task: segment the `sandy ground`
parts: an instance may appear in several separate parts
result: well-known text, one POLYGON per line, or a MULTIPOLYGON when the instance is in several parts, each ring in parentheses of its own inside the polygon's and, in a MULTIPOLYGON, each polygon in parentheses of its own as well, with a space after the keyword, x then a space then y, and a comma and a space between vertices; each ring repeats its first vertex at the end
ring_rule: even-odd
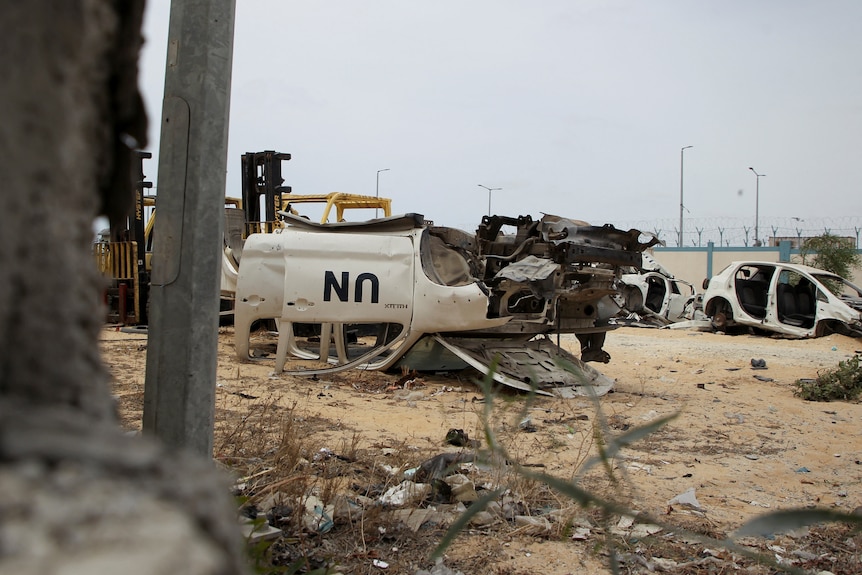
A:
MULTIPOLYGON (((651 435, 626 448, 614 462, 616 474, 624 480, 625 499, 637 510, 668 519, 696 520, 719 533, 729 532, 757 514, 783 508, 820 506, 849 512, 862 504, 862 404, 845 402, 809 403, 793 396, 793 381, 813 377, 862 349, 862 341, 835 335, 815 340, 789 340, 750 335, 729 335, 680 330, 621 328, 609 334, 605 348, 613 357, 608 365, 592 364, 616 381, 615 390, 600 400, 600 413, 588 399, 539 399, 528 408, 529 424, 518 428, 525 403, 523 396, 509 396, 494 411, 495 427, 514 431, 504 434, 508 450, 522 463, 544 466, 546 472, 569 479, 594 448, 594 423, 604 418, 612 435, 673 414, 677 417, 651 435), (696 514, 668 502, 692 487, 702 508, 696 514), (766 369, 751 369, 751 359, 765 359, 766 369)), ((481 437, 480 416, 485 404, 471 373, 420 376, 407 390, 397 388, 399 374, 347 372, 314 379, 272 375, 273 362, 239 363, 233 353, 232 328, 221 328, 217 404, 217 418, 241 417, 255 401, 274 401, 326 423, 316 428, 310 442, 336 451, 350 444, 374 450, 406 445, 424 454, 445 451, 442 440, 450 428, 462 428, 472 437, 481 437)), ((453 559, 493 552, 495 560, 512 572, 602 572, 602 568, 568 543, 520 539, 477 543, 474 534, 455 545, 449 554, 453 559)), ((133 430, 140 427, 147 335, 125 333, 106 327, 102 341, 105 359, 113 373, 123 425, 133 430)))

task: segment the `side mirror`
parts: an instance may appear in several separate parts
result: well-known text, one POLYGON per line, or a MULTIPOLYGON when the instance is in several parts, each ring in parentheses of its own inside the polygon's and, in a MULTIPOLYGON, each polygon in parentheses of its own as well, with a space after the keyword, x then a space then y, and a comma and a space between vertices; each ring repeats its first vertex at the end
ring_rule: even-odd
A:
POLYGON ((706 290, 707 289, 708 289, 710 278, 705 278, 702 283, 702 289, 706 290))

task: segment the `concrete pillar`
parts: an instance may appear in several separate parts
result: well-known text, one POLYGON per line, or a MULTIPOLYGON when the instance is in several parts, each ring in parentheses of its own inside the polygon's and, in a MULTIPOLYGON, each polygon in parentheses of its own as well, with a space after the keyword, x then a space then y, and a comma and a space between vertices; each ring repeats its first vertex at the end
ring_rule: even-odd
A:
POLYGON ((221 263, 235 0, 186 0, 172 3, 170 19, 160 146, 149 329, 143 424, 145 433, 153 434, 171 447, 187 449, 206 457, 212 457, 221 263))

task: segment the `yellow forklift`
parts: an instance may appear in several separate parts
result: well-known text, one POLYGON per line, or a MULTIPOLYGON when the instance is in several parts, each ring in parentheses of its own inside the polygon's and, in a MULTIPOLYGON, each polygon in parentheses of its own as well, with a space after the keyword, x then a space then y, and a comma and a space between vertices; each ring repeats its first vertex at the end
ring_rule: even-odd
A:
MULTIPOLYGON (((270 232, 284 226, 279 211, 302 215, 297 207, 315 204, 322 209, 321 223, 327 223, 334 212, 336 221, 344 221, 345 210, 370 209, 382 211, 384 217, 391 216, 391 199, 337 192, 314 195, 292 195, 291 187, 283 185, 282 163, 291 159, 291 154, 269 151, 242 154, 242 198, 225 197, 224 251, 221 287, 221 314, 227 316, 232 314, 235 283, 245 238, 252 233, 270 232)), ((114 226, 93 245, 98 268, 109 281, 104 295, 107 306, 107 322, 125 325, 146 325, 156 202, 156 195, 144 193, 153 187, 144 175, 143 161, 152 157, 151 152, 137 151, 131 174, 135 195, 133 213, 119 226, 114 226)))
POLYGON ((107 322, 128 325, 147 324, 147 299, 150 280, 150 259, 152 251, 152 231, 155 196, 145 194, 145 190, 152 189, 152 182, 146 180, 143 170, 143 161, 152 157, 150 152, 136 151, 131 174, 135 197, 133 213, 119 226, 113 226, 106 235, 103 231, 94 245, 94 254, 98 268, 110 281, 103 295, 107 306, 107 322))

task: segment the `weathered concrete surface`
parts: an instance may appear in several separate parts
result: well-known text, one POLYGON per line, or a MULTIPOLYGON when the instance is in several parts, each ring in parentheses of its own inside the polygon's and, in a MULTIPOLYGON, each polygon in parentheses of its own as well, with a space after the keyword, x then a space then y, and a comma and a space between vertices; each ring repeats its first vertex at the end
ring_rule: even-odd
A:
POLYGON ((225 482, 214 473, 211 463, 173 454, 143 440, 124 436, 115 425, 107 373, 98 354, 97 337, 103 316, 100 299, 102 285, 91 256, 92 223, 98 212, 119 219, 129 202, 129 151, 122 141, 144 147, 146 122, 136 84, 143 0, 36 0, 0 3, 0 52, 4 61, 0 100, 5 119, 0 124, 0 174, 4 201, 0 216, 0 521, 0 573, 90 573, 122 571, 128 573, 235 573, 243 570, 242 548, 225 482))

